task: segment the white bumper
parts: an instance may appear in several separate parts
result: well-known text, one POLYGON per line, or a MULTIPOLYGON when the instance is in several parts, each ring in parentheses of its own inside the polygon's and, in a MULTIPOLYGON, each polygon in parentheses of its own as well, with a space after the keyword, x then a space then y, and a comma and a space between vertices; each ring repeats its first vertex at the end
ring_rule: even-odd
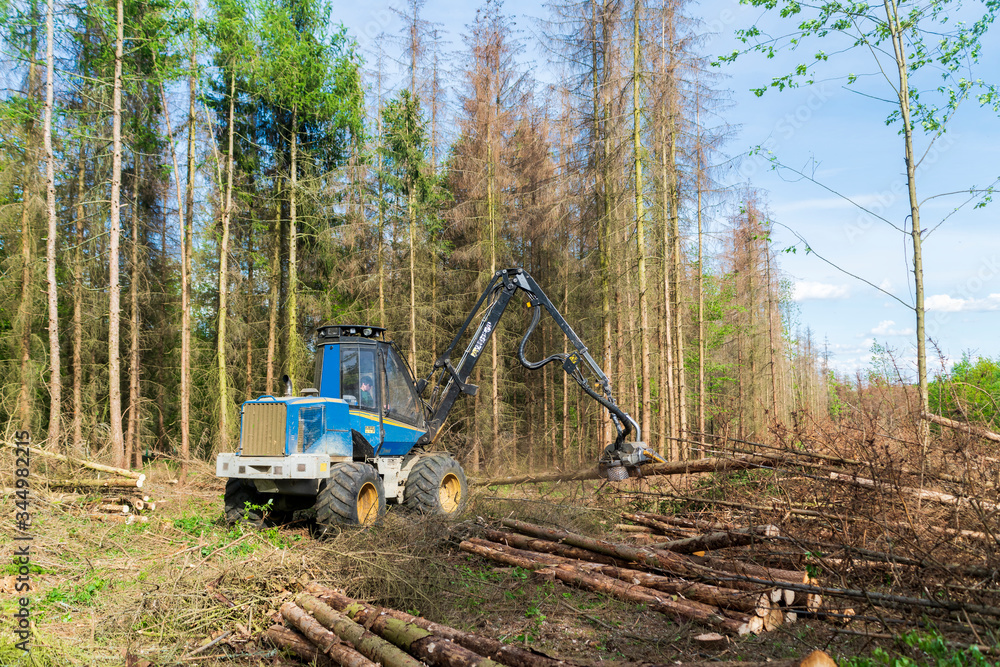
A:
POLYGON ((256 457, 240 456, 234 453, 218 454, 216 465, 216 476, 224 478, 259 479, 312 479, 329 478, 331 465, 330 456, 325 454, 296 454, 278 457, 256 457))

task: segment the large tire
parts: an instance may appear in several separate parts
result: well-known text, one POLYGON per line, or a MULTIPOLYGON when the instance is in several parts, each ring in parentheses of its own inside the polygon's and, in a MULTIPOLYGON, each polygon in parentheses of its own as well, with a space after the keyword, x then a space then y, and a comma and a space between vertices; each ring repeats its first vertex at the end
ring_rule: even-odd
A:
POLYGON ((338 525, 369 525, 378 520, 385 512, 386 504, 383 484, 374 467, 366 463, 352 462, 336 464, 331 468, 331 477, 321 482, 315 505, 317 522, 323 531, 338 525))
POLYGON ((259 492, 251 481, 236 478, 232 478, 227 481, 225 492, 225 516, 227 523, 234 524, 242 521, 259 527, 263 521, 262 511, 258 509, 247 509, 247 503, 258 507, 266 504, 268 500, 266 494, 259 492))
POLYGON ((430 514, 456 518, 464 509, 467 502, 468 490, 465 473, 460 464, 447 454, 436 454, 421 457, 413 466, 406 480, 404 492, 404 503, 407 507, 425 514, 430 514))

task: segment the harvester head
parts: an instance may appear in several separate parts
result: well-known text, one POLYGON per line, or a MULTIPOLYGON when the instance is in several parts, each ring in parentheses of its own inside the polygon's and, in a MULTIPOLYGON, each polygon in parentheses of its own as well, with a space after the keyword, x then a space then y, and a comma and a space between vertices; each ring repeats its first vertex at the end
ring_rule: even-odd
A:
POLYGON ((616 442, 606 447, 599 461, 600 470, 610 481, 621 481, 629 477, 638 475, 639 466, 649 463, 664 461, 656 453, 649 449, 641 442, 616 442))

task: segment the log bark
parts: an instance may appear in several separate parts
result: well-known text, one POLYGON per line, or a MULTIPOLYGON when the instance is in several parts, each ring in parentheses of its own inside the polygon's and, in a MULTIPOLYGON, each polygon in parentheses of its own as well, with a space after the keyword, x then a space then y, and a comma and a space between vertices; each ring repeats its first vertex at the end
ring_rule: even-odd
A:
POLYGON ((783 582, 798 584, 808 584, 812 583, 808 573, 804 571, 779 569, 766 567, 729 559, 706 557, 701 564, 714 570, 733 573, 766 581, 779 585, 783 582))
POLYGON ((519 549, 497 542, 490 542, 476 538, 470 538, 469 542, 499 551, 527 558, 533 558, 552 565, 567 565, 586 572, 597 572, 629 583, 658 591, 681 596, 685 599, 721 608, 730 609, 742 612, 759 614, 772 606, 768 603, 763 604, 760 599, 760 594, 667 577, 637 570, 596 563, 590 563, 549 554, 537 553, 519 549))
POLYGON ((667 524, 672 527, 677 527, 687 529, 696 529, 704 532, 727 531, 736 530, 743 527, 736 524, 685 518, 682 518, 642 511, 638 511, 636 515, 643 518, 667 524))
POLYGON ((628 561, 601 555, 589 550, 543 539, 537 539, 524 535, 491 530, 485 530, 484 534, 488 540, 529 551, 555 555, 570 559, 582 560, 620 567, 625 565, 628 561))
MULTIPOLYGON (((94 470, 131 478, 137 480, 144 480, 146 475, 125 469, 92 462, 90 461, 47 451, 40 448, 32 448, 32 453, 48 458, 74 464, 94 470)), ((10 447, 16 446, 12 441, 8 443, 3 443, 10 447)))
POLYGON ((80 479, 48 480, 47 485, 51 488, 88 489, 134 488, 142 488, 144 481, 144 476, 140 479, 114 479, 100 480, 80 479))
MULTIPOLYGON (((750 469, 773 465, 773 459, 747 456, 741 457, 713 458, 645 465, 640 468, 641 477, 714 472, 724 472, 750 469)), ((567 473, 558 473, 487 479, 474 479, 469 482, 474 486, 486 486, 565 481, 575 481, 599 479, 606 479, 606 475, 601 470, 599 466, 575 472, 567 473)))
MULTIPOLYGON (((716 582, 722 577, 727 579, 726 585, 731 588, 743 590, 758 590, 762 585, 774 585, 775 580, 751 582, 743 578, 729 581, 725 571, 714 570, 699 560, 686 555, 673 552, 617 543, 591 538, 561 530, 549 529, 532 524, 511 519, 504 519, 501 524, 524 533, 552 541, 558 541, 611 558, 615 558, 624 563, 636 563, 642 567, 666 571, 678 576, 716 582)), ((582 553, 581 558, 593 561, 593 554, 589 557, 582 553)))
POLYGON ((461 550, 492 560, 530 570, 541 576, 550 576, 565 583, 625 600, 647 605, 652 609, 676 619, 699 622, 729 634, 740 635, 748 633, 747 619, 742 621, 725 617, 715 609, 706 605, 689 601, 681 602, 667 599, 644 587, 629 584, 599 573, 586 573, 567 565, 553 565, 470 542, 464 540, 460 545, 461 550))
POLYGON ((285 602, 280 609, 283 618, 294 625, 319 651, 328 656, 335 662, 343 667, 376 667, 376 664, 354 649, 342 643, 338 636, 324 627, 317 620, 293 603, 285 602))
POLYGON ((106 503, 108 504, 100 504, 94 507, 95 510, 102 513, 128 515, 132 509, 128 505, 116 504, 106 503))
POLYGON ((780 536, 780 531, 775 525, 764 525, 731 531, 712 533, 684 539, 654 543, 651 547, 688 554, 748 545, 759 542, 763 539, 780 536))
POLYGON ((427 664, 436 667, 498 667, 498 663, 434 633, 411 622, 401 620, 367 605, 357 602, 347 606, 341 611, 350 619, 427 664))
POLYGON ((324 655, 311 643, 299 633, 279 625, 275 624, 263 633, 264 637, 270 641, 275 647, 289 651, 310 664, 314 664, 318 667, 333 667, 337 664, 324 655))
POLYGON ((369 631, 349 618, 309 594, 300 594, 294 599, 297 605, 314 616, 317 621, 334 632, 337 636, 353 645, 357 651, 367 658, 380 664, 384 667, 422 667, 420 662, 384 639, 369 631))
POLYGON ((950 428, 961 431, 966 432, 991 441, 1000 443, 1000 434, 979 426, 954 420, 929 413, 922 413, 921 418, 927 421, 950 428))
MULTIPOLYGON (((380 612, 402 621, 415 624, 433 634, 509 667, 572 667, 571 663, 549 657, 534 651, 529 651, 512 645, 504 644, 497 640, 465 632, 396 610, 381 608, 380 612)), ((357 601, 322 585, 312 582, 305 587, 308 591, 337 610, 343 611, 353 605, 364 605, 357 601)))

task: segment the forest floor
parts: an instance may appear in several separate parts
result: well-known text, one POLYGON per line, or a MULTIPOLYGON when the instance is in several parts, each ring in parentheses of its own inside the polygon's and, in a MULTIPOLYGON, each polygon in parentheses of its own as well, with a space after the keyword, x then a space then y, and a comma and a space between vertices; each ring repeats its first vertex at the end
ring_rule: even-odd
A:
MULTIPOLYGON (((705 473, 609 483, 595 481, 470 488, 470 505, 458 523, 418 516, 392 506, 378 526, 346 530, 322 541, 313 537, 309 518, 261 528, 223 522, 223 484, 206 464, 197 465, 183 486, 166 483, 174 473, 163 464, 151 465, 143 492, 158 502, 147 523, 127 525, 94 521, 81 511, 79 500, 68 501, 36 484, 32 504, 30 654, 18 650, 13 630, 19 598, 13 522, 5 518, 0 525, 4 564, 0 570, 0 665, 299 665, 260 639, 284 600, 310 580, 343 590, 350 596, 512 643, 582 665, 711 661, 759 661, 803 656, 818 648, 839 659, 878 655, 881 650, 934 664, 927 650, 912 648, 917 635, 951 648, 978 644, 987 652, 1000 643, 997 577, 981 572, 997 566, 996 511, 987 501, 954 505, 903 498, 913 484, 890 441, 866 442, 862 433, 856 441, 865 451, 816 447, 841 463, 867 453, 867 476, 885 480, 890 472, 874 469, 876 456, 891 462, 892 487, 874 490, 825 482, 823 469, 787 465, 729 473, 705 473), (825 586, 931 600, 955 600, 953 610, 857 599, 849 602, 856 616, 850 623, 804 618, 766 633, 730 637, 710 645, 694 640, 709 628, 674 619, 640 605, 572 587, 460 551, 457 545, 510 517, 625 543, 634 537, 618 531, 623 513, 639 510, 744 525, 774 524, 796 546, 770 547, 761 558, 796 560, 825 586), (818 540, 891 554, 896 563, 847 558, 802 547, 818 540)), ((995 462, 988 472, 966 456, 965 491, 978 484, 976 498, 997 501, 995 462)), ((52 464, 36 463, 36 479, 61 476, 52 464)), ((14 499, 8 493, 0 502, 3 517, 14 517, 14 499)), ((924 466, 924 489, 945 483, 930 484, 932 466, 924 466)), ((3 452, 4 469, 14 468, 3 452)))

